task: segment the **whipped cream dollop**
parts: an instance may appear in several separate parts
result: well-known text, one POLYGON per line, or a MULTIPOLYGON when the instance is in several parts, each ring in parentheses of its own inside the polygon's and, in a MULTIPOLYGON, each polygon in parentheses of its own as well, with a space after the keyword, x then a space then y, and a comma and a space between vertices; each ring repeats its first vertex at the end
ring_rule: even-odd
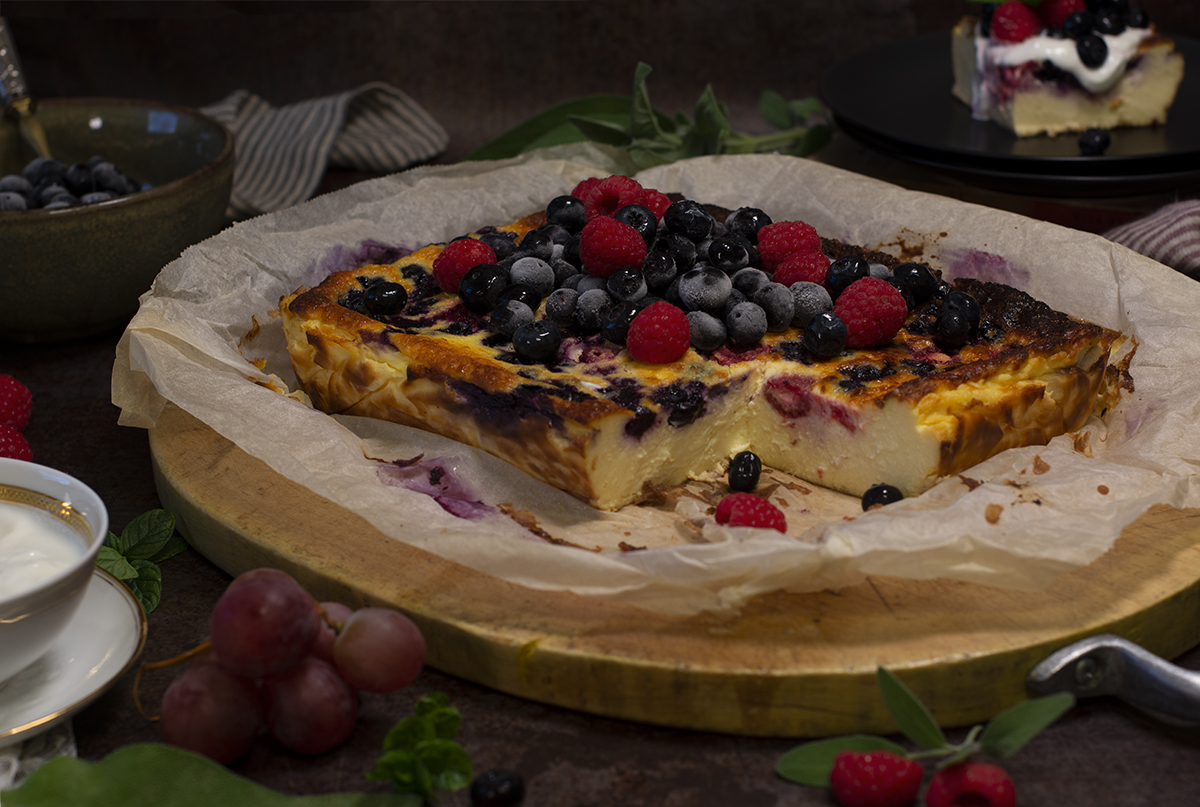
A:
POLYGON ((1112 88, 1124 74, 1130 62, 1137 54, 1139 46, 1152 32, 1147 28, 1128 28, 1118 35, 1101 35, 1107 46, 1107 57, 1099 67, 1089 68, 1082 63, 1074 39, 1052 37, 1044 34, 1034 35, 1018 43, 1000 42, 976 34, 976 50, 979 72, 985 72, 991 66, 1013 66, 1032 61, 1041 62, 1049 61, 1060 69, 1074 75, 1085 89, 1094 94, 1102 93, 1112 88))
POLYGON ((69 525, 47 512, 28 506, 4 502, 0 502, 0 599, 30 589, 72 567, 86 550, 83 540, 69 525))

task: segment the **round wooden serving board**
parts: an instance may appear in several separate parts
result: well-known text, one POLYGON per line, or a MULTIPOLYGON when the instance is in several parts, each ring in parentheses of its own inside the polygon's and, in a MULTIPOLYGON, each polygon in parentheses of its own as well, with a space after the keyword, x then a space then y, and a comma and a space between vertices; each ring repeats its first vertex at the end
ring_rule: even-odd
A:
POLYGON ((1067 574, 1041 593, 1015 592, 956 582, 874 578, 854 588, 810 594, 775 593, 758 597, 739 613, 666 616, 615 603, 513 585, 384 536, 358 517, 274 472, 186 413, 170 406, 149 435, 160 499, 194 547, 231 575, 266 564, 287 570, 320 599, 393 605, 411 615, 425 634, 431 667, 521 697, 610 717, 674 727, 747 735, 809 737, 861 732, 890 733, 897 730, 878 695, 874 671, 882 664, 898 674, 947 727, 978 723, 1030 695, 1023 684, 1029 670, 1052 651, 1093 633, 1115 632, 1169 659, 1200 643, 1200 511, 1155 507, 1127 529, 1112 550, 1089 567, 1067 574))

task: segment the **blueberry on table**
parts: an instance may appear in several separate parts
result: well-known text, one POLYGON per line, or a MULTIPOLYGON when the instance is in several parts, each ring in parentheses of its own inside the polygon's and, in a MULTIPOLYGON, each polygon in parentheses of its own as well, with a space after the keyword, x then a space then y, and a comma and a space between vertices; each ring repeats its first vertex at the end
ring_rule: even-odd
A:
POLYGON ((1079 138, 1080 153, 1085 156, 1098 156, 1104 154, 1111 143, 1111 136, 1107 130, 1099 128, 1092 128, 1084 131, 1079 138))
POLYGON ((469 792, 471 807, 513 807, 522 803, 525 793, 524 782, 518 773, 504 770, 490 770, 477 776, 470 786, 469 792))
POLYGON ((742 451, 735 455, 731 461, 727 473, 729 486, 733 491, 752 492, 757 486, 760 478, 762 467, 761 459, 754 453, 750 451, 742 451))
POLYGON ((899 489, 892 485, 884 483, 877 483, 868 488, 862 497, 862 510, 866 511, 876 507, 885 505, 902 500, 904 496, 899 489))

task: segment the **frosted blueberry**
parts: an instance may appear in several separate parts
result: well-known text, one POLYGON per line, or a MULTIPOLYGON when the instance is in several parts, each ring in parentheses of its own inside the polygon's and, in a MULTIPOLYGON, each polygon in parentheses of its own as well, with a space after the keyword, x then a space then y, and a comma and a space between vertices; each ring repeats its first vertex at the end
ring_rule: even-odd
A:
POLYGON ((512 282, 528 284, 538 290, 542 297, 547 295, 555 288, 555 272, 549 263, 540 258, 530 256, 518 259, 511 266, 509 271, 512 282))
POLYGON ((613 304, 612 299, 603 288, 594 288, 581 293, 578 298, 575 311, 575 324, 582 331, 586 333, 594 333, 599 331, 603 324, 604 315, 613 304))
POLYGON ((516 330, 521 326, 534 321, 534 312, 529 306, 519 300, 509 299, 500 302, 492 312, 491 317, 492 326, 498 331, 506 336, 512 337, 516 330))
POLYGON ((556 324, 562 327, 569 327, 574 321, 574 315, 579 295, 577 291, 567 288, 560 288, 551 293, 546 299, 545 310, 546 316, 556 324))
POLYGON ((789 327, 793 319, 795 305, 789 288, 781 284, 772 282, 763 286, 750 296, 751 301, 763 309, 766 315, 767 327, 768 332, 779 332, 789 327))
POLYGON ((730 342, 741 347, 757 344, 767 332, 767 316, 763 309, 752 302, 743 302, 734 307, 726 317, 725 324, 730 342))
POLYGON ((750 295, 771 281, 769 275, 760 269, 752 268, 744 268, 732 275, 732 282, 733 288, 745 294, 750 295))
POLYGON ((806 281, 798 281, 789 287, 794 302, 793 327, 805 328, 813 318, 822 313, 831 312, 833 305, 832 298, 827 290, 821 285, 806 281))
POLYGON ((717 269, 710 267, 698 267, 683 274, 680 279, 679 294, 685 310, 694 310, 717 311, 725 304, 733 287, 729 276, 717 269))
POLYGON ((687 313, 689 324, 691 345, 697 350, 706 352, 716 350, 724 344, 727 334, 726 327, 721 320, 703 311, 692 311, 687 313))

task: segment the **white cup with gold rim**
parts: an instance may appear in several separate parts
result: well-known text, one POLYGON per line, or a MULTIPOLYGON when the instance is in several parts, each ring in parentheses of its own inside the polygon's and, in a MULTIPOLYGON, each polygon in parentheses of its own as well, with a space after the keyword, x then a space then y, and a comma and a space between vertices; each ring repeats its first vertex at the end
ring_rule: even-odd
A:
POLYGON ((0 665, 0 683, 8 679, 44 655, 71 620, 82 601, 92 577, 96 558, 108 531, 108 514, 102 500, 90 487, 63 472, 31 462, 0 457, 0 665))

